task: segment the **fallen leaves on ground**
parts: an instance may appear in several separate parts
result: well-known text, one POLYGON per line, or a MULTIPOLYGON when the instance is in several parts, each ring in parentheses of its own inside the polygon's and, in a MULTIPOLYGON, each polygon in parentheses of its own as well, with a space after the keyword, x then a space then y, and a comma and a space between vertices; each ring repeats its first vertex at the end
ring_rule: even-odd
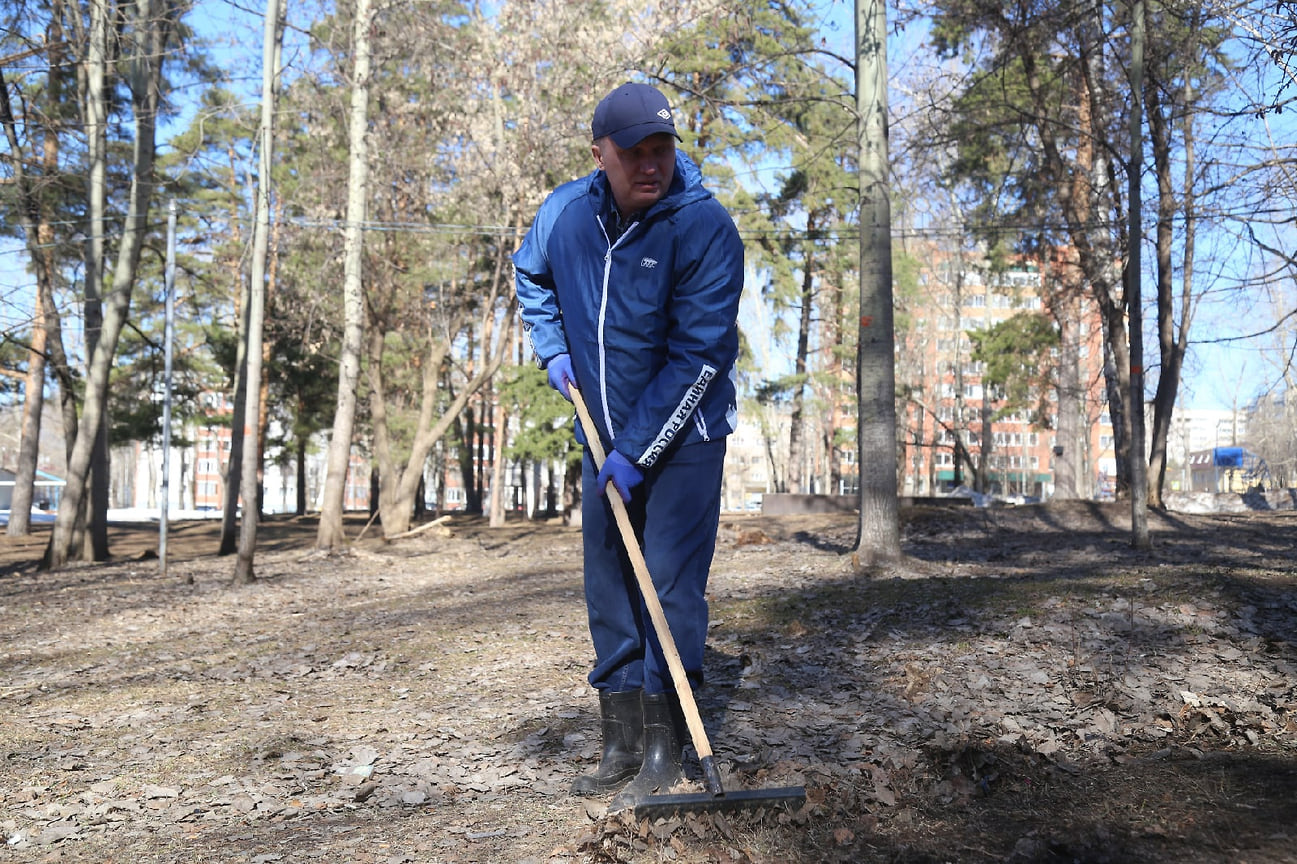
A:
MULTIPOLYGON (((1291 571, 1294 513, 1158 516, 1151 553, 1129 547, 1118 508, 1076 504, 994 511, 924 508, 906 512, 905 562, 859 574, 850 569, 854 516, 727 517, 713 568, 706 685, 697 696, 727 789, 805 788, 805 805, 726 814, 685 813, 653 823, 566 794, 572 779, 598 761, 599 736, 580 586, 580 533, 560 525, 515 523, 498 530, 462 516, 390 544, 374 537, 339 555, 310 552, 311 532, 259 555, 256 584, 231 588, 232 560, 195 554, 159 576, 156 562, 125 561, 46 574, 17 566, 0 579, 0 824, 11 860, 171 861, 200 849, 205 861, 635 862, 1032 861, 1282 861, 1290 854, 1297 797, 1296 595, 1291 571)), ((693 752, 686 765, 690 791, 702 789, 693 752)))

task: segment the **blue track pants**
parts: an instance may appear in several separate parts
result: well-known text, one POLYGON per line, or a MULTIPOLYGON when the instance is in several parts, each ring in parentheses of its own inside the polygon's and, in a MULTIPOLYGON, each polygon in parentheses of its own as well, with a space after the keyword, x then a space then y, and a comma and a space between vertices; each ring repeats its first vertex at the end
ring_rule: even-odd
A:
MULTIPOLYGON (((635 488, 627 508, 682 663, 692 685, 700 684, 709 613, 705 593, 719 523, 721 480, 727 441, 721 439, 682 446, 665 455, 645 473, 645 481, 635 488)), ((584 579, 589 625, 595 652, 595 666, 588 679, 595 688, 622 691, 643 687, 647 693, 660 693, 675 689, 609 504, 594 488, 596 473, 589 449, 585 450, 583 469, 583 497, 584 579)))

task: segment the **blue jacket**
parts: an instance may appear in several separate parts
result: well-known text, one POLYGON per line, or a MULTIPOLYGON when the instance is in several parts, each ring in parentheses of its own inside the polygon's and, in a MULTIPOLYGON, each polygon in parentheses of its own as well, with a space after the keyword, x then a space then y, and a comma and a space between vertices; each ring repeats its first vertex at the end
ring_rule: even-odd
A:
POLYGON ((606 226, 615 208, 602 170, 558 187, 541 206, 530 229, 513 258, 522 319, 541 367, 558 354, 569 353, 578 385, 604 442, 641 467, 650 467, 672 446, 726 436, 736 427, 736 392, 732 375, 738 348, 737 316, 744 275, 743 247, 731 217, 702 184, 700 169, 679 150, 669 191, 615 240, 606 226))

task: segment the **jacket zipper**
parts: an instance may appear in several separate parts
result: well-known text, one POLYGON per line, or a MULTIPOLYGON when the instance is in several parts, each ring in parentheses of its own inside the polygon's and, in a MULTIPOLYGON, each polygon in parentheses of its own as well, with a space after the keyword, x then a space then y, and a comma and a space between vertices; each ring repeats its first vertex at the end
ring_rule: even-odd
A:
POLYGON ((607 389, 607 377, 605 339, 605 328, 607 307, 611 277, 612 253, 638 226, 639 222, 632 222, 616 241, 611 241, 608 235, 607 229, 602 220, 596 217, 608 245, 604 261, 604 270, 597 329, 597 339, 599 359, 599 388, 604 420, 611 439, 615 441, 616 435, 611 419, 607 389))

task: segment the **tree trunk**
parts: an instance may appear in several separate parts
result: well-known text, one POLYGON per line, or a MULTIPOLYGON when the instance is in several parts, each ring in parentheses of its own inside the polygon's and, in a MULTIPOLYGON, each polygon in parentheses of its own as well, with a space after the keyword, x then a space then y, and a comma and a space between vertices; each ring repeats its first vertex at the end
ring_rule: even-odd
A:
MULTIPOLYGON (((34 484, 38 461, 46 365, 47 332, 44 313, 44 298, 52 295, 53 267, 51 243, 52 234, 23 168, 25 158, 22 152, 9 99, 8 85, 0 68, 0 116, 13 158, 12 163, 22 228, 37 280, 37 296, 24 390, 20 444, 6 532, 11 536, 27 536, 30 530, 30 515, 34 493, 34 484)), ((57 140, 53 129, 45 133, 47 157, 51 143, 57 140)), ((57 74, 51 71, 51 80, 57 80, 57 74)), ((44 162, 48 170, 50 166, 48 157, 44 162)))
POLYGON ((42 292, 40 298, 47 336, 48 368, 52 370, 55 379, 59 385, 59 401, 65 440, 65 459, 70 458, 79 425, 76 401, 78 387, 63 345, 60 316, 51 290, 47 293, 42 292))
MULTIPOLYGON (((1130 483, 1129 367, 1130 349, 1126 327, 1126 305, 1121 294, 1121 275, 1113 264, 1121 255, 1113 232, 1102 232, 1094 227, 1114 223, 1111 214, 1117 211, 1117 185, 1108 146, 1101 90, 1100 51, 1089 52, 1078 67, 1083 75, 1077 95, 1079 136, 1073 163, 1064 158, 1056 136, 1049 131, 1056 113, 1052 92, 1044 86, 1035 54, 1028 50, 1019 53, 1037 114, 1041 134, 1040 145, 1046 173, 1057 185, 1068 238, 1075 250, 1076 262, 1101 314, 1105 355, 1104 376, 1113 429, 1117 496, 1128 494, 1130 483)), ((1093 31, 1092 39, 1104 38, 1097 11, 1092 9, 1081 25, 1093 31)))
POLYGON ((801 304, 799 318, 790 419, 787 485, 789 493, 803 493, 809 491, 805 482, 806 456, 805 408, 807 384, 807 365, 813 307, 814 268, 812 239, 815 229, 815 217, 812 213, 808 218, 805 249, 802 271, 801 304))
POLYGON ((1157 386, 1153 400, 1153 427, 1149 442, 1147 506, 1163 508, 1162 494, 1167 460, 1167 436, 1173 414, 1178 376, 1178 364, 1175 357, 1175 327, 1173 319, 1172 223, 1176 210, 1171 173, 1171 130, 1155 81, 1146 91, 1150 136, 1158 195, 1155 249, 1157 322, 1160 360, 1157 386))
POLYGON ((1079 321, 1076 312, 1075 298, 1071 298, 1064 311, 1057 319, 1060 329, 1060 360, 1057 390, 1058 408, 1056 442, 1054 454, 1054 498, 1064 500, 1078 498, 1078 458, 1080 454, 1081 412, 1085 391, 1081 376, 1079 321))
POLYGON ((395 527, 399 521, 396 499, 397 484, 393 479, 399 470, 392 450, 387 415, 387 395, 382 363, 386 335, 379 322, 370 321, 369 328, 366 374, 369 385, 369 418, 373 433, 373 450, 374 468, 371 472, 371 515, 377 512, 387 535, 402 533, 409 528, 408 516, 399 528, 395 527))
POLYGON ((477 398, 479 405, 478 415, 479 419, 476 438, 476 456, 474 468, 474 492, 472 512, 483 516, 485 508, 485 499, 487 491, 485 469, 489 459, 487 451, 489 426, 491 411, 490 407, 486 404, 487 395, 479 392, 477 398))
POLYGON ((857 88, 860 188, 860 265, 861 295, 857 369, 858 393, 858 462, 860 470, 860 517, 856 547, 857 565, 864 566, 900 558, 899 505, 897 490, 895 378, 895 349, 888 170, 887 114, 886 9, 883 0, 856 0, 857 88))
MULTIPOLYGON (((14 536, 26 535, 30 529, 30 511, 40 450, 40 432, 44 409, 44 384, 49 370, 58 382, 65 439, 65 459, 70 453, 77 427, 76 386, 63 346, 60 317, 54 302, 55 247, 53 229, 28 184, 25 193, 21 158, 16 158, 14 171, 15 181, 27 199, 19 202, 26 219, 35 227, 35 235, 25 225, 24 232, 30 247, 34 237, 39 249, 30 249, 37 288, 32 348, 24 408, 34 419, 30 425, 25 414, 8 533, 14 536)), ((61 20, 62 11, 56 6, 50 22, 46 44, 50 68, 47 78, 48 102, 52 107, 62 101, 65 75, 69 74, 61 20)), ((50 124, 44 130, 42 156, 43 177, 58 177, 62 128, 50 112, 50 124)), ((6 85, 0 75, 0 88, 5 88, 6 134, 15 133, 10 138, 11 151, 20 157, 6 85)))
POLYGON ((346 486, 356 414, 364 324, 363 273, 363 223, 365 219, 368 188, 368 148, 367 135, 371 57, 370 34, 372 13, 370 0, 355 0, 353 43, 354 64, 350 106, 348 198, 344 239, 344 325, 340 360, 337 405, 327 457, 322 509, 317 537, 317 548, 338 549, 346 540, 343 524, 346 486))
POLYGON ((491 489, 491 502, 489 514, 489 527, 501 527, 505 525, 508 506, 505 500, 505 461, 504 454, 505 432, 509 420, 507 407, 497 399, 494 411, 493 426, 493 455, 491 489))
MULTIPOLYGON (((82 100, 87 139, 87 241, 85 247, 85 264, 83 316, 88 356, 93 356, 95 347, 102 334, 102 298, 104 282, 105 261, 107 157, 107 90, 106 79, 109 60, 109 10, 105 0, 91 0, 86 83, 86 91, 82 100)), ((59 554, 69 560, 80 547, 90 503, 79 492, 69 499, 70 488, 65 486, 64 500, 78 517, 68 524, 65 540, 67 549, 59 554)), ((89 425, 95 430, 85 458, 89 466, 96 460, 98 425, 104 418, 98 417, 89 425)), ((83 397, 82 418, 91 421, 84 408, 88 396, 83 397)), ((59 535, 57 526, 51 537, 52 544, 59 535)), ((81 478, 78 485, 82 490, 88 481, 81 478)), ((78 426, 78 442, 84 427, 78 426)), ((71 453, 68 471, 72 471, 71 453)))
POLYGON ((1054 497, 1063 500, 1089 497, 1089 483, 1083 483, 1086 448, 1084 437, 1090 427, 1086 419, 1086 405, 1089 383, 1082 378, 1082 344, 1089 344, 1081 332, 1083 279, 1070 254, 1057 254, 1052 264, 1059 287, 1050 294, 1053 299, 1050 312, 1058 327, 1060 340, 1057 391, 1057 421, 1054 462, 1054 497))
POLYGON ((263 346, 267 259, 270 229, 270 191, 272 180, 274 117, 278 93, 279 69, 284 21, 279 0, 267 0, 264 25, 263 46, 262 95, 258 176, 248 312, 244 354, 247 362, 245 411, 242 420, 244 445, 242 455, 240 486, 243 492, 243 506, 237 558, 233 578, 235 584, 249 584, 255 578, 254 563, 256 537, 261 510, 262 424, 263 346))
POLYGON ((1172 173, 1172 137, 1174 106, 1163 106, 1161 83, 1153 79, 1147 89, 1149 123, 1158 190, 1157 253, 1157 305, 1160 366, 1154 400, 1148 490, 1149 506, 1162 508, 1167 465, 1167 445, 1188 339, 1188 330, 1192 314, 1191 301, 1193 234, 1191 205, 1193 188, 1192 112, 1188 107, 1191 97, 1187 91, 1183 113, 1184 155, 1186 170, 1185 206, 1186 228, 1184 278, 1177 327, 1173 272, 1173 224, 1177 211, 1172 173))
MULTIPOLYGON (((249 309, 249 282, 244 272, 242 258, 230 256, 227 262, 227 270, 233 290, 234 308, 238 331, 233 372, 234 388, 231 422, 230 445, 224 465, 218 466, 222 482, 222 508, 220 537, 218 555, 224 556, 236 553, 238 542, 238 513, 240 494, 242 456, 244 445, 243 424, 238 420, 246 414, 246 335, 248 328, 247 317, 249 309)), ((243 243, 238 194, 230 194, 228 219, 232 243, 242 249, 243 243)), ((228 188, 234 193, 243 187, 232 164, 228 172, 228 188)))
POLYGON ((1130 449, 1131 469, 1132 547, 1146 550, 1151 545, 1147 515, 1148 500, 1147 459, 1145 454, 1144 381, 1143 358, 1142 270, 1141 263, 1142 233, 1142 207, 1141 186, 1143 159, 1143 108, 1145 16, 1145 0, 1135 0, 1132 16, 1131 49, 1131 71, 1130 161, 1128 165, 1129 197, 1129 225, 1126 262, 1126 307, 1129 323, 1130 367, 1129 401, 1132 436, 1130 449))
POLYGON ((307 452, 307 437, 303 435, 298 435, 296 441, 296 498, 295 515, 304 516, 308 509, 306 460, 307 452))
POLYGON ((840 390, 849 379, 843 348, 843 335, 845 331, 845 291, 840 280, 835 279, 832 291, 832 304, 831 365, 829 372, 828 410, 830 419, 825 432, 824 443, 829 462, 827 494, 842 494, 843 471, 838 430, 852 425, 844 422, 848 415, 844 408, 840 390))
MULTIPOLYGON (((460 478, 460 484, 465 496, 465 511, 471 513, 474 509, 474 499, 473 442, 476 436, 476 418, 474 408, 467 405, 457 416, 454 424, 458 439, 456 443, 456 462, 460 478)), ((456 396, 456 400, 462 397, 456 396)))
POLYGON ((1105 391, 1114 440, 1113 445, 1115 464, 1115 498, 1123 500, 1130 494, 1130 454, 1131 428, 1128 408, 1129 386, 1129 347, 1126 340, 1124 315, 1120 306, 1112 305, 1105 312, 1102 318, 1105 336, 1104 349, 1104 369, 1105 391), (1119 329, 1121 334, 1113 335, 1119 329))
MULTIPOLYGON (((47 370, 51 371, 59 386, 59 403, 65 443, 64 459, 70 458, 79 423, 77 401, 79 386, 66 354, 62 337, 61 319, 53 297, 54 250, 52 245, 45 250, 48 257, 46 267, 52 278, 47 282, 37 281, 40 308, 38 313, 44 317, 47 345, 47 370), (50 290, 39 291, 43 287, 50 290)), ((49 88, 51 104, 59 102, 64 89, 63 74, 71 75, 60 17, 64 14, 63 2, 55 3, 53 19, 47 42, 51 72, 49 88)), ((46 138, 44 157, 47 176, 56 176, 59 157, 59 130, 51 129, 46 138)), ((79 42, 88 43, 80 17, 75 15, 71 18, 79 42)), ((84 105, 85 99, 79 101, 84 105)))
MULTIPOLYGON (((1183 122, 1184 197, 1183 201, 1184 229, 1180 322, 1176 354, 1178 362, 1182 364, 1187 349, 1189 329, 1193 311, 1194 285, 1194 266, 1196 235, 1196 207, 1194 191, 1196 165, 1195 160, 1195 139, 1192 112, 1186 112, 1183 122)), ((1192 101, 1190 82, 1185 82, 1186 104, 1192 101)), ((1177 392, 1180 378, 1181 366, 1176 367, 1177 392)), ((1286 403, 1285 410, 1292 410, 1295 406, 1286 403)), ((1184 491, 1189 491, 1189 483, 1185 482, 1184 491)), ((1187 452, 1184 461, 1188 463, 1187 452)))
MULTIPOLYGON (((155 9, 154 3, 144 0, 136 8, 135 26, 140 34, 133 56, 123 59, 132 100, 135 130, 129 199, 106 312, 100 334, 90 355, 82 417, 68 465, 67 485, 43 563, 46 568, 62 567, 72 555, 77 512, 87 503, 86 495, 94 449, 103 438, 110 372, 118 338, 126 322, 142 244, 148 228, 147 217, 152 196, 157 112, 160 104, 161 64, 174 10, 155 9)), ((91 167, 90 201, 103 200, 105 190, 99 169, 91 167)), ((101 86, 96 96, 93 85, 87 103, 87 115, 102 117, 103 95, 101 86)), ((99 4, 92 4, 92 29, 105 31, 102 39, 105 44, 107 23, 99 4)), ((104 229, 102 222, 94 222, 92 235, 99 235, 104 229)), ((90 253, 97 274, 102 256, 90 253)), ((90 245, 102 252, 100 242, 92 239, 90 245)), ((92 68, 106 66, 97 61, 89 63, 92 68)), ((92 48, 92 56, 102 49, 92 48)), ((102 158, 96 160, 102 169, 102 158)))
POLYGON ((233 398, 230 445, 226 462, 222 469, 223 487, 223 499, 221 533, 218 555, 224 556, 236 553, 238 536, 238 511, 241 490, 242 456, 245 444, 244 427, 242 420, 246 413, 247 395, 247 370, 246 355, 250 293, 249 283, 236 273, 239 294, 237 312, 239 335, 236 348, 234 393, 233 398))
POLYGON ((994 442, 992 420, 993 411, 990 392, 984 383, 982 393, 982 399, 979 411, 980 425, 980 436, 979 459, 976 468, 974 490, 983 494, 992 494, 991 467, 994 451, 994 442))
MULTIPOLYGON (((952 481, 955 488, 965 484, 961 465, 966 464, 973 474, 973 488, 977 491, 982 491, 980 473, 966 450, 966 424, 971 424, 972 418, 968 415, 964 393, 965 381, 964 377, 963 334, 965 330, 963 320, 965 272, 965 259, 961 252, 954 257, 956 264, 952 280, 946 280, 953 282, 953 307, 955 330, 960 335, 956 338, 953 371, 954 383, 952 428, 954 441, 952 481), (966 460, 961 460, 961 451, 970 457, 966 460)), ((940 360, 933 371, 934 380, 940 380, 940 360)), ((934 443, 938 436, 934 428, 934 443)), ((983 390, 983 401, 987 397, 983 390)))
MULTIPOLYGON (((82 539, 81 561, 106 561, 109 556, 107 533, 107 512, 110 502, 111 474, 111 460, 108 433, 108 416, 107 379, 103 398, 96 407, 102 413, 98 420, 98 427, 91 452, 89 482, 86 494, 88 502, 86 529, 82 539)), ((88 399, 84 406, 90 405, 88 399)))
POLYGON ((582 464, 580 459, 563 462, 563 487, 562 498, 566 524, 572 527, 580 527, 581 523, 582 501, 582 464))
MULTIPOLYGON (((34 487, 38 466, 42 415, 44 407, 44 388, 46 368, 45 358, 47 333, 37 298, 38 309, 33 317, 33 332, 28 354, 28 371, 25 379, 19 451, 11 500, 7 532, 11 536, 27 536, 30 530, 31 509, 34 498, 34 487)), ((38 294, 46 289, 38 287, 38 294)))

